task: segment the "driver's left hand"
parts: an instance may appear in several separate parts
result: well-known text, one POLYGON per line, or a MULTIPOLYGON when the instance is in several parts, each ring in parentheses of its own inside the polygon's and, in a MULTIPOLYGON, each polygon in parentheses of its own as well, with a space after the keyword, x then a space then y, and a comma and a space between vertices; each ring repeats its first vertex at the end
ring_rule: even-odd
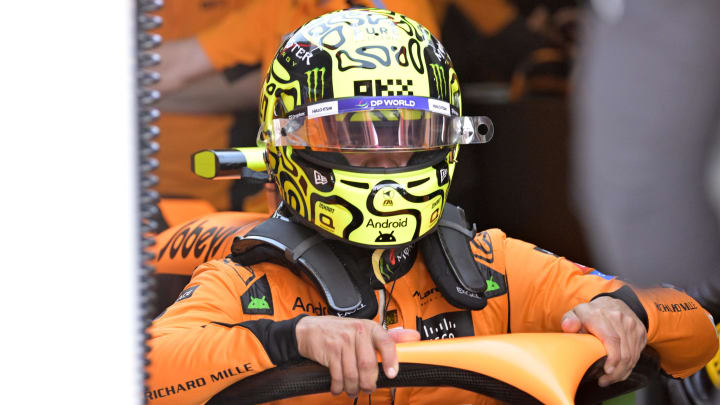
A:
POLYGON ((610 297, 604 296, 587 303, 577 305, 563 316, 561 324, 562 330, 567 333, 588 333, 592 334, 601 340, 607 352, 607 359, 604 365, 604 375, 598 380, 598 384, 602 387, 624 380, 629 376, 638 360, 647 342, 647 333, 643 324, 631 309, 623 301, 610 297))

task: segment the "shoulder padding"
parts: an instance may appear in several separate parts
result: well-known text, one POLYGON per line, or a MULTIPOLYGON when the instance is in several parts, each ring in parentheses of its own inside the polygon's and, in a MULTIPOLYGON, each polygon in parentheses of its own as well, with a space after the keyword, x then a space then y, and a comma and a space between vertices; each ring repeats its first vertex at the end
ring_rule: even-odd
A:
POLYGON ((459 207, 448 203, 438 224, 437 231, 429 235, 420 242, 420 247, 431 277, 446 300, 454 306, 475 310, 483 309, 487 303, 485 292, 487 286, 486 271, 480 267, 485 265, 474 260, 470 245, 470 241, 474 238, 477 232, 475 225, 471 225, 466 221, 464 211, 459 207))
MULTIPOLYGON (((364 271, 354 267, 331 248, 331 244, 314 230, 291 221, 282 215, 278 214, 258 225, 245 236, 236 237, 232 245, 230 258, 237 263, 246 266, 262 262, 272 262, 288 268, 311 279, 319 290, 325 296, 330 310, 338 315, 372 319, 378 311, 377 304, 373 290, 359 281, 353 272, 364 271)), ((446 301, 459 308, 477 310, 483 309, 487 303, 486 291, 491 271, 488 267, 474 258, 471 242, 477 233, 475 227, 468 224, 462 209, 447 203, 436 230, 418 243, 431 277, 446 301)), ((501 291, 492 290, 495 295, 501 291)))
POLYGON ((361 294, 353 283, 336 254, 332 252, 325 240, 315 231, 281 217, 275 216, 258 225, 244 237, 237 237, 233 242, 231 249, 231 258, 239 264, 250 265, 264 261, 270 261, 289 268, 297 272, 306 274, 326 297, 328 305, 335 313, 346 313, 357 311, 362 303, 361 294))

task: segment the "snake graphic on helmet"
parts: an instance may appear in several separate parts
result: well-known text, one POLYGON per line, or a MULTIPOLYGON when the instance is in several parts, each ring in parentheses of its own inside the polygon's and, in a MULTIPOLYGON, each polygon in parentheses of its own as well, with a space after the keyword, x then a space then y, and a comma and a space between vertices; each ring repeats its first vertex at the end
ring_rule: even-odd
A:
POLYGON ((365 247, 374 248, 408 245, 433 231, 442 214, 455 167, 459 144, 488 142, 492 136, 492 122, 486 117, 463 117, 458 77, 443 46, 426 28, 404 15, 382 9, 349 9, 326 14, 307 23, 289 35, 281 45, 266 75, 261 94, 259 142, 265 144, 267 167, 285 203, 296 218, 325 235, 365 247), (372 165, 358 164, 352 157, 379 153, 389 155, 391 164, 372 165))

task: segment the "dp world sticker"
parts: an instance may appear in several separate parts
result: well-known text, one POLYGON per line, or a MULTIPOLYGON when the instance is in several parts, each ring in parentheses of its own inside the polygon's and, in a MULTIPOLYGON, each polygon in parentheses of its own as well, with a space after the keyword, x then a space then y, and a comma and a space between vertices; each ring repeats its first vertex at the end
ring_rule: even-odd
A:
POLYGON ((424 97, 412 96, 396 96, 374 97, 361 97, 345 98, 337 100, 338 104, 338 113, 344 113, 357 111, 370 110, 395 109, 410 109, 427 111, 431 111, 428 106, 428 99, 424 97))
POLYGON ((307 112, 308 118, 314 118, 338 114, 338 104, 337 100, 332 101, 314 104, 307 107, 307 112))

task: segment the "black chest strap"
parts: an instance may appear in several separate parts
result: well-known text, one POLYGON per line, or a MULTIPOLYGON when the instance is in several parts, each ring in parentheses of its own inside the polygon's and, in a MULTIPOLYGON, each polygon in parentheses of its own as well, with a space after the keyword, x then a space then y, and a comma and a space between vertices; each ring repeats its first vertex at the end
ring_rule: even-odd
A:
POLYGON ((283 217, 275 215, 257 226, 244 237, 238 237, 233 241, 230 258, 241 265, 250 265, 266 261, 278 264, 308 276, 325 297, 330 310, 336 314, 341 314, 357 312, 363 304, 360 292, 348 273, 343 264, 322 237, 316 232, 304 226, 294 223, 283 217))
POLYGON ((443 214, 435 231, 419 242, 420 249, 431 277, 446 300, 455 307, 476 310, 483 309, 487 303, 486 293, 488 268, 474 259, 470 246, 470 242, 475 236, 477 232, 474 225, 470 226, 466 220, 464 212, 461 208, 451 204, 446 204, 443 214))

